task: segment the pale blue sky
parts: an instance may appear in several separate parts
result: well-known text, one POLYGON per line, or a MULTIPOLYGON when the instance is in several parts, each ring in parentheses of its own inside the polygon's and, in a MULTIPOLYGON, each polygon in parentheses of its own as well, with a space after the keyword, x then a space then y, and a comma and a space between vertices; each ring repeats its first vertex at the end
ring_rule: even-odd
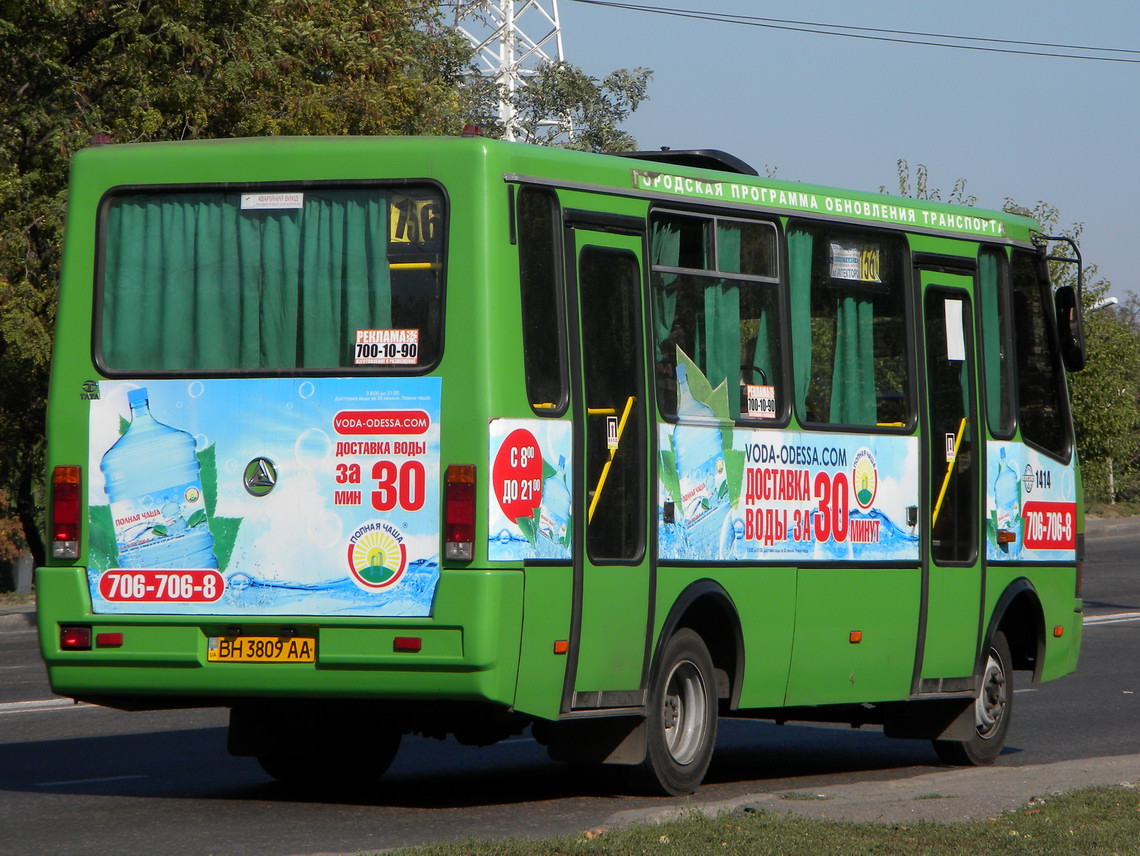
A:
MULTIPOLYGON (((625 126, 644 148, 721 148, 780 178, 862 190, 897 189, 896 159, 928 165, 932 184, 947 196, 957 178, 964 177, 979 207, 1000 209, 1008 196, 1030 209, 1040 199, 1060 208, 1062 226, 1083 222, 1082 254, 1114 285, 1114 294, 1140 290, 1140 252, 1133 222, 1140 186, 1140 52, 1110 55, 1134 61, 1122 63, 1001 54, 854 39, 679 18, 559 0, 566 60, 599 78, 615 68, 643 66, 654 70, 649 98, 625 126)), ((1134 0, 960 0, 938 3, 909 0, 657 0, 628 0, 636 4, 864 27, 1131 50, 1140 49, 1140 4, 1134 0)))

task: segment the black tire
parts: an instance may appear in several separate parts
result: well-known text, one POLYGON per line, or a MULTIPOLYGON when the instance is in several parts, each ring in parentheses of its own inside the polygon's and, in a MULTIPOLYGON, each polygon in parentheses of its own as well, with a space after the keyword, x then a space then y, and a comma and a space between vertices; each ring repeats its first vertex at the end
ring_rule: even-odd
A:
POLYGON ((940 759, 949 764, 967 766, 985 766, 993 764, 1003 749, 1010 724, 1014 694, 1011 652, 1005 635, 999 630, 990 642, 983 668, 981 687, 974 706, 975 731, 972 737, 966 741, 934 740, 934 748, 940 759))
POLYGON ((699 635, 689 628, 680 628, 666 643, 658 658, 650 684, 647 712, 646 757, 640 765, 626 768, 629 784, 639 792, 663 795, 682 795, 694 792, 705 777, 715 746, 717 723, 717 697, 713 663, 707 647, 699 635))
POLYGON ((384 774, 394 759, 401 739, 400 732, 393 731, 384 735, 372 735, 365 745, 346 746, 339 740, 288 748, 280 747, 259 752, 256 757, 263 770, 273 778, 292 787, 329 791, 354 789, 372 784, 384 774))

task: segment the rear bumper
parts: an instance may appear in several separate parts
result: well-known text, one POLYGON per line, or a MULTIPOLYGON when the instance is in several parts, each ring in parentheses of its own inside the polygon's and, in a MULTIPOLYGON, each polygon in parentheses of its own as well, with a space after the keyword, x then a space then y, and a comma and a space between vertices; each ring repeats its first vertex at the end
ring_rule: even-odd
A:
POLYGON ((271 697, 483 701, 509 706, 514 698, 522 612, 522 574, 516 571, 443 571, 430 618, 379 618, 315 616, 259 616, 97 615, 92 612, 83 568, 40 568, 37 574, 40 643, 53 691, 61 695, 137 708, 221 704, 241 698, 271 697), (285 631, 316 642, 314 663, 217 663, 206 660, 209 638, 231 634, 236 627, 247 636, 276 636, 285 631), (59 647, 60 626, 91 627, 92 650, 66 652, 59 647), (420 639, 418 650, 397 650, 396 637, 420 639), (113 646, 98 645, 99 634, 114 641, 113 646))

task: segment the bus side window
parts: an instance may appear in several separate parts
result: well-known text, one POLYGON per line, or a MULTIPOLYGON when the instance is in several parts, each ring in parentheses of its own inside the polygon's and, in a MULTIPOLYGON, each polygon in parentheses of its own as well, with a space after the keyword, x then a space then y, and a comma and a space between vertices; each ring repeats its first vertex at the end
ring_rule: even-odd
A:
POLYGON ((790 230, 788 241, 793 368, 797 414, 807 423, 901 428, 911 423, 914 411, 905 306, 904 257, 902 240, 890 235, 800 226, 790 230))
POLYGON ((1005 253, 997 248, 983 248, 979 254, 978 288, 980 309, 980 328, 982 337, 985 401, 990 432, 996 437, 1006 439, 1012 438, 1015 426, 1016 400, 1015 352, 1012 313, 1010 301, 1009 266, 1005 253))
POLYGON ((1035 254, 1016 250, 1013 255, 1012 272, 1013 311, 1016 337, 1018 389, 1018 419, 1023 439, 1060 458, 1068 457, 1071 444, 1066 430, 1067 414, 1065 407, 1063 373, 1053 333, 1048 322, 1052 291, 1043 263, 1035 254))
POLYGON ((655 358, 658 401, 661 413, 668 418, 677 417, 677 350, 689 357, 714 389, 726 383, 728 415, 739 419, 776 420, 786 411, 781 354, 777 234, 772 223, 663 211, 654 213, 651 222, 655 358))
POLYGON ((520 191, 518 200, 521 302, 522 310, 524 363, 527 395, 532 408, 540 415, 558 415, 564 411, 567 400, 567 390, 561 271, 559 260, 559 212, 557 199, 551 191, 526 186, 520 191))

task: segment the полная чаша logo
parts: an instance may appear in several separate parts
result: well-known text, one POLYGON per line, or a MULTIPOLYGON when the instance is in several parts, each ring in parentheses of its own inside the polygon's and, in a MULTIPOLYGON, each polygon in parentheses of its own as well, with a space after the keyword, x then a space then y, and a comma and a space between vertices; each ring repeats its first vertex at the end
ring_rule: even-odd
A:
POLYGON ((386 521, 369 521, 357 528, 349 539, 347 557, 350 571, 355 583, 364 589, 374 591, 390 587, 400 579, 407 567, 407 555, 403 532, 386 521))
POLYGON ((862 447, 855 455, 852 475, 854 492, 856 502, 860 509, 867 511, 873 506, 878 487, 877 465, 874 457, 870 450, 862 447))

